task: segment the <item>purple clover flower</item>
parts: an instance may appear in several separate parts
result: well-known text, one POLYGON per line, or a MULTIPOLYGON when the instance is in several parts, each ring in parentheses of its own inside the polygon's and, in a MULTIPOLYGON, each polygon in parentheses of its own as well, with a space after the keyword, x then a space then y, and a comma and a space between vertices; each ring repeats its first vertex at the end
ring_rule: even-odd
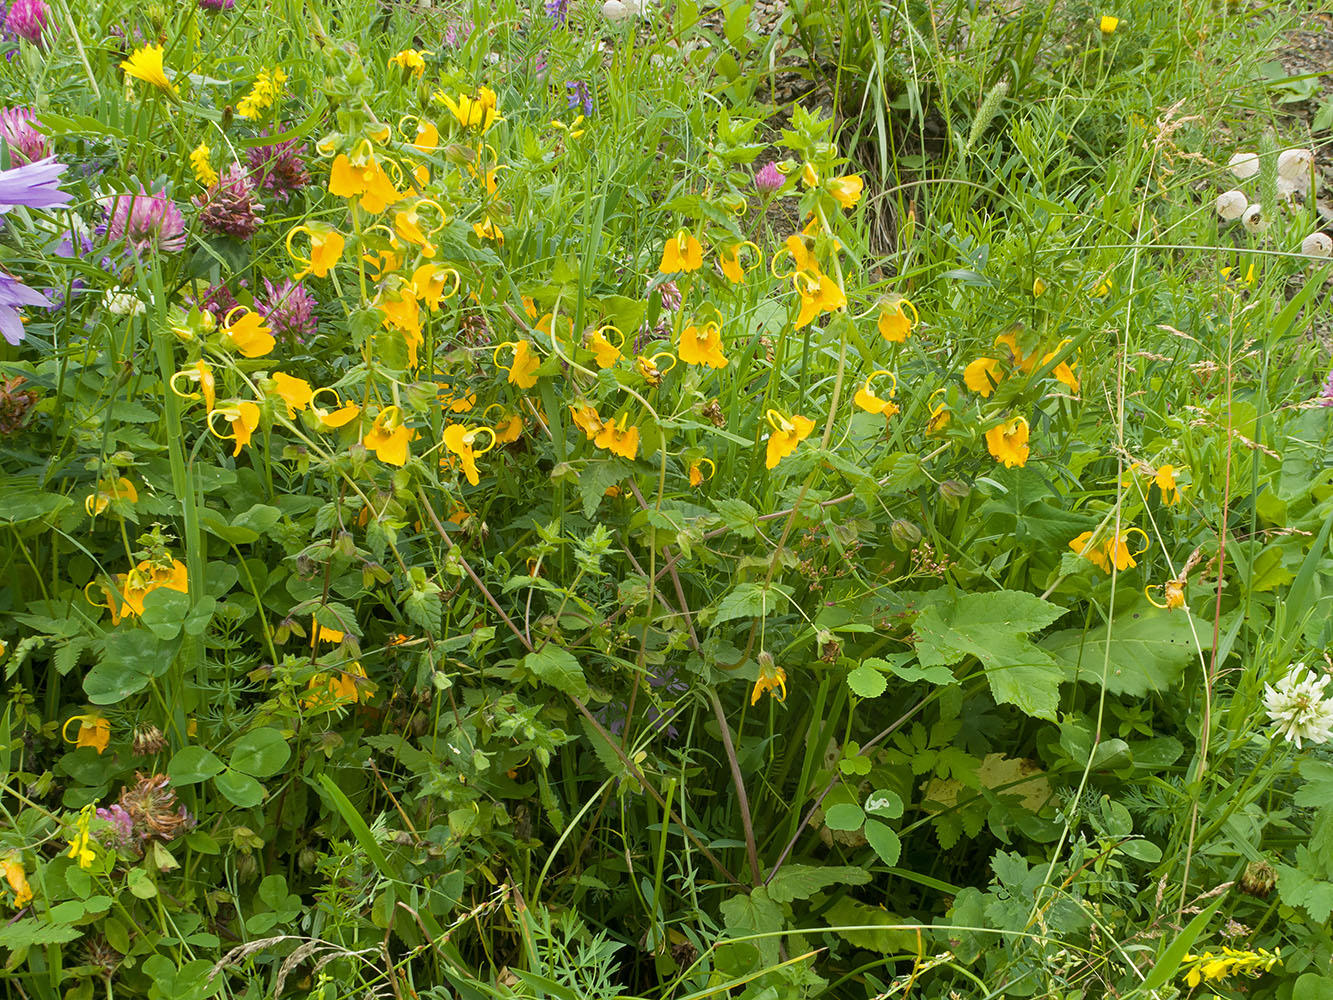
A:
POLYGON ((263 281, 265 295, 256 298, 256 309, 268 323, 274 335, 302 344, 317 332, 317 320, 314 311, 318 304, 303 284, 285 278, 280 285, 275 286, 265 277, 263 281))
POLYGON ((255 194, 255 186, 248 173, 234 162, 205 193, 196 197, 193 202, 200 208, 199 219, 204 226, 214 231, 247 240, 257 231, 262 220, 260 203, 255 194))
POLYGON ((185 225, 181 211, 164 191, 150 194, 140 185, 139 192, 117 195, 103 201, 103 206, 108 213, 106 232, 112 242, 123 241, 141 255, 146 249, 161 252, 181 251, 185 244, 185 225))
POLYGON ((447 26, 444 37, 445 44, 451 48, 458 47, 466 43, 472 32, 474 26, 472 20, 460 20, 457 24, 452 23, 447 26))
MULTIPOLYGON (((200 309, 211 313, 219 322, 223 321, 228 314, 240 304, 235 295, 224 282, 207 289, 202 297, 197 300, 197 304, 200 309)), ((249 285, 245 279, 240 279, 237 283, 238 288, 244 289, 249 285)))
POLYGON ((28 287, 4 271, 0 271, 0 333, 10 345, 17 345, 24 339, 25 331, 18 309, 22 306, 41 306, 49 308, 52 304, 44 295, 28 287))
POLYGON ((207 11, 216 12, 233 9, 235 0, 198 0, 198 5, 199 9, 207 11))
POLYGON ((572 110, 581 108, 584 115, 591 116, 594 109, 593 97, 587 84, 582 81, 570 81, 566 82, 568 107, 572 110))
POLYGON ((769 162, 754 174, 754 188, 762 195, 769 195, 781 188, 785 180, 783 176, 777 169, 775 163, 769 162))
POLYGON ((66 170, 66 165, 55 162, 54 157, 49 157, 0 172, 0 215, 6 214, 12 207, 19 206, 41 209, 60 207, 68 203, 72 196, 58 187, 59 176, 66 170))
POLYGON ((112 845, 119 849, 127 849, 135 846, 135 830, 133 817, 118 802, 108 807, 96 809, 96 818, 109 822, 113 826, 107 838, 112 845))
POLYGON ((37 130, 35 114, 29 109, 20 107, 0 109, 0 138, 4 139, 13 154, 21 158, 20 162, 32 163, 51 154, 49 138, 37 130))
POLYGON ((43 32, 46 28, 49 12, 45 0, 14 0, 9 8, 5 21, 5 29, 34 44, 40 44, 43 32))
POLYGON ((296 138, 250 149, 247 154, 247 163, 252 181, 272 193, 274 197, 283 202, 306 187, 311 179, 302 159, 307 149, 307 145, 296 138))

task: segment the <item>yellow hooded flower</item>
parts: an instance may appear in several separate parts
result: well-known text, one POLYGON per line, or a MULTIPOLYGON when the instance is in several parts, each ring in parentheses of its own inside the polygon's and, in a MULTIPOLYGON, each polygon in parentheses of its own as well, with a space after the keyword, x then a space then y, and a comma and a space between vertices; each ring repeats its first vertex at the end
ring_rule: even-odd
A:
POLYGON ((599 369, 608 369, 616 365, 622 358, 621 348, 624 343, 624 336, 618 328, 608 325, 588 333, 588 345, 594 355, 596 363, 599 369), (620 345, 612 344, 606 335, 606 331, 613 331, 619 335, 620 345))
POLYGON ((618 421, 614 420, 604 421, 593 440, 595 445, 614 454, 631 460, 636 457, 639 444, 639 431, 637 426, 627 426, 627 414, 622 414, 618 421))
POLYGON ((854 397, 854 404, 866 412, 874 414, 883 414, 887 419, 899 412, 899 408, 892 400, 896 393, 896 377, 892 372, 880 369, 873 372, 868 376, 864 384, 856 393, 854 397), (875 378, 880 375, 888 375, 893 382, 888 399, 879 397, 875 392, 872 384, 875 378))
POLYGON ((261 315, 248 309, 244 306, 237 306, 228 312, 224 319, 223 336, 224 341, 244 357, 250 359, 266 356, 275 348, 276 342, 269 327, 261 315), (233 321, 232 317, 239 312, 241 316, 233 321))
MULTIPOLYGON (((1051 370, 1051 375, 1064 384, 1073 392, 1078 392, 1080 385, 1079 381, 1073 370, 1073 366, 1067 361, 1061 361, 1051 370)), ((1054 351, 1046 354, 1040 359, 1043 367, 1055 359, 1069 342, 1068 338, 1059 344, 1054 351)))
POLYGON ((1156 468, 1154 475, 1154 481, 1161 492, 1162 502, 1165 506, 1173 506, 1179 502, 1181 497, 1181 492, 1176 480, 1176 468, 1168 464, 1156 468))
POLYGON ((981 357, 968 364, 964 370, 964 382, 968 389, 979 394, 984 398, 988 398, 1003 378, 1003 366, 1000 361, 987 357, 981 357))
POLYGON ((311 410, 318 421, 322 429, 337 429, 349 423, 361 413, 361 406, 349 403, 345 405, 333 388, 323 387, 315 390, 311 399, 311 410), (318 397, 324 393, 332 394, 334 410, 329 410, 322 408, 318 405, 318 397))
POLYGON ((211 368, 206 362, 200 360, 173 374, 170 383, 172 389, 180 398, 191 399, 200 398, 200 393, 184 393, 177 384, 177 380, 185 380, 199 385, 207 412, 213 410, 215 405, 216 381, 211 368))
POLYGON ((319 278, 326 277, 332 268, 339 262, 345 246, 345 238, 335 229, 326 223, 310 222, 289 230, 286 241, 286 248, 288 253, 298 265, 305 265, 293 278, 298 281, 311 274, 319 278), (309 259, 298 257, 292 248, 293 239, 298 233, 308 236, 311 246, 309 259))
POLYGON ((62 727, 62 736, 66 742, 75 743, 77 748, 92 747, 100 757, 109 744, 111 727, 109 721, 97 713, 72 716, 62 727), (70 739, 68 732, 70 726, 77 721, 80 725, 75 739, 70 739))
POLYGON ((1018 415, 988 430, 985 436, 990 453, 1007 468, 1024 466, 1029 456, 1029 425, 1025 418, 1018 415))
POLYGON ((313 398, 314 392, 309 382, 280 372, 275 372, 272 376, 275 391, 283 400, 286 405, 288 418, 295 418, 296 412, 304 410, 310 405, 313 398))
POLYGON ((682 229, 666 243, 659 268, 659 273, 677 273, 695 271, 703 266, 703 252, 701 242, 686 229, 682 229))
POLYGON ((766 468, 773 469, 784 458, 792 453, 800 442, 810 435, 814 428, 814 421, 795 413, 789 419, 776 409, 769 409, 765 415, 771 429, 768 439, 766 451, 766 468))
POLYGON ((910 336, 914 325, 919 322, 919 315, 914 305, 903 296, 894 294, 886 297, 880 304, 880 308, 877 327, 883 338, 889 343, 904 343, 910 336), (912 316, 908 317, 907 312, 910 308, 912 316))
POLYGON ((779 701, 785 702, 786 693, 786 678, 785 671, 780 667, 776 666, 771 655, 765 652, 759 655, 759 674, 752 691, 751 704, 755 705, 765 692, 773 692, 779 701))
POLYGON ((603 422, 595 407, 586 403, 576 406, 570 405, 571 420, 584 433, 588 440, 594 440, 602 428, 603 422))
POLYGON ((366 672, 358 661, 351 661, 339 670, 329 673, 319 673, 309 681, 306 694, 300 699, 305 708, 321 711, 331 711, 336 708, 368 701, 376 689, 367 679, 366 672))
POLYGON ((404 197, 371 153, 366 153, 355 163, 345 153, 336 156, 331 167, 328 189, 331 194, 357 201, 361 208, 372 214, 378 214, 404 197))
POLYGON ((498 366, 498 353, 505 348, 511 348, 515 355, 510 365, 505 369, 508 373, 508 382, 523 390, 535 387, 538 381, 537 372, 542 360, 527 339, 499 344, 493 354, 493 359, 498 366))
POLYGON ((455 269, 428 262, 415 269, 412 275, 411 284, 414 296, 425 303, 432 312, 438 311, 441 301, 449 299, 458 292, 461 281, 460 275, 455 269))
POLYGON ((692 324, 681 332, 678 353, 680 361, 690 365, 706 365, 716 369, 725 368, 729 362, 722 352, 722 340, 720 326, 715 322, 707 322, 701 330, 692 324))
POLYGON ((104 479, 98 485, 97 489, 85 499, 85 508, 90 517, 95 517, 100 514, 114 501, 121 501, 131 504, 138 502, 138 494, 134 486, 128 479, 121 477, 104 479))
POLYGON ((248 445, 255 429, 259 426, 261 415, 260 407, 252 401, 243 401, 222 407, 210 411, 208 418, 209 429, 218 439, 234 441, 233 457, 238 456, 244 446, 248 445), (222 433, 216 428, 215 417, 221 417, 225 423, 230 424, 230 433, 222 433))
POLYGON ((23 909, 32 901, 33 895, 20 854, 12 851, 0 858, 0 869, 14 894, 12 905, 15 909, 23 909))
POLYGON ((846 306, 847 300, 842 289, 832 277, 822 272, 815 277, 799 271, 792 280, 801 298, 801 308, 794 324, 794 329, 801 329, 814 320, 820 313, 831 312, 846 306))
POLYGON ((434 53, 427 51, 420 51, 413 48, 407 48, 388 58, 388 66, 397 66, 403 70, 404 76, 412 75, 418 77, 423 76, 426 65, 424 57, 434 53))
POLYGON ((688 468, 688 477, 691 488, 697 488, 705 481, 712 478, 716 469, 715 463, 709 458, 699 458, 691 463, 688 468), (708 475, 704 475, 702 466, 705 462, 709 466, 708 475))
POLYGON ((824 186, 840 204, 844 209, 849 210, 855 206, 861 197, 863 189, 863 181, 859 175, 846 175, 846 176, 829 179, 824 186))
POLYGON ((1105 573, 1110 573, 1109 561, 1106 554, 1105 545, 1101 543, 1093 544, 1092 540, 1094 536, 1094 531, 1085 531, 1069 542, 1069 548, 1076 554, 1094 563, 1105 573))
POLYGON ((397 406, 389 406, 382 410, 376 418, 370 430, 366 432, 363 441, 366 448, 374 451, 378 459, 383 463, 400 467, 406 464, 409 454, 408 443, 416 437, 416 433, 402 423, 401 412, 397 406))
POLYGON ((496 444, 497 436, 494 430, 488 426, 469 428, 462 424, 451 424, 443 431, 443 440, 448 451, 458 456, 468 482, 475 487, 479 482, 479 475, 475 458, 491 449, 496 444), (491 439, 485 448, 477 449, 473 447, 475 439, 485 432, 491 439))

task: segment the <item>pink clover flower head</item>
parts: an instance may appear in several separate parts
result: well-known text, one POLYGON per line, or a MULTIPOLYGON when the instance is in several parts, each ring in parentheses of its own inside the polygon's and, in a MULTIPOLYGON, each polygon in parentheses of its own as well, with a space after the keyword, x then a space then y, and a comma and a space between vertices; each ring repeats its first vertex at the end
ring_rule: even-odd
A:
POLYGON ((185 244, 185 223, 179 208, 164 192, 147 193, 140 184, 139 192, 118 195, 103 200, 103 206, 108 213, 107 234, 112 243, 122 241, 139 253, 149 250, 172 252, 181 250, 185 244))
POLYGON ((311 178, 302 159, 307 149, 307 145, 296 138, 268 145, 251 148, 246 155, 251 181, 272 193, 274 197, 284 202, 310 184, 311 178))
POLYGON ((257 311, 264 317, 274 334, 287 340, 302 343, 317 332, 317 320, 314 309, 319 305, 303 284, 285 278, 277 287, 264 277, 263 282, 265 294, 256 301, 257 311))
POLYGON ((785 180, 773 162, 769 162, 754 174, 754 185, 756 190, 763 195, 771 194, 781 188, 785 180))
POLYGON ((262 221, 262 207, 255 193, 254 184, 246 170, 234 162, 207 191, 193 200, 200 209, 199 219, 206 228, 244 240, 253 236, 262 221))
POLYGON ((37 209, 46 209, 60 207, 68 203, 72 196, 58 187, 60 176, 67 168, 65 164, 56 163, 53 156, 44 159, 0 171, 0 215, 5 215, 12 207, 21 206, 37 209))
POLYGON ((45 0, 12 0, 5 23, 5 29, 34 44, 39 44, 47 24, 49 11, 45 0))
POLYGON ((18 309, 23 306, 43 306, 49 308, 53 305, 44 295, 28 287, 4 271, 0 270, 0 333, 10 345, 17 345, 24 339, 25 331, 18 309))
MULTIPOLYGON (((211 313, 220 322, 235 308, 241 304, 235 295, 225 283, 207 288, 202 297, 197 298, 197 304, 200 309, 211 313)), ((243 289, 249 286, 245 279, 240 279, 237 283, 238 287, 243 289)))
POLYGON ((0 109, 0 136, 9 147, 16 161, 20 163, 30 163, 50 155, 50 147, 49 138, 36 129, 36 117, 30 109, 19 107, 0 109))
POLYGON ((198 9, 215 12, 233 9, 235 0, 198 0, 198 9))
POLYGON ((1321 395, 1318 401, 1320 405, 1327 407, 1333 407, 1333 371, 1330 371, 1326 379, 1322 389, 1321 395))
POLYGON ((116 846, 122 848, 129 848, 135 844, 135 830, 133 818, 118 802, 108 807, 96 809, 96 818, 109 822, 112 826, 108 839, 116 846))

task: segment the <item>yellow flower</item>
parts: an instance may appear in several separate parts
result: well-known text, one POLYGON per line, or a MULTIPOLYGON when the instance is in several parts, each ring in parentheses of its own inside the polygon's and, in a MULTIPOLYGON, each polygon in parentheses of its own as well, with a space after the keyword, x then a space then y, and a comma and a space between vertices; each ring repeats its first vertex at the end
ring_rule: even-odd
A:
POLYGON ((846 175, 846 176, 829 179, 824 185, 844 209, 850 210, 856 205, 862 195, 863 187, 863 181, 859 175, 846 175))
MULTIPOLYGON (((1080 383, 1068 361, 1062 361, 1054 367, 1051 374, 1074 392, 1079 390, 1080 383)), ((1055 351, 1045 354, 1041 359, 1041 365, 1045 366, 1055 359, 1070 340, 1066 339, 1059 344, 1055 351)))
POLYGON ((814 421, 795 413, 789 419, 776 409, 769 409, 765 415, 771 429, 768 439, 766 453, 766 468, 773 469, 784 458, 792 453, 800 442, 810 435, 814 428, 814 421))
POLYGON ((785 671, 775 665, 773 658, 770 653, 764 652, 759 655, 759 674, 752 691, 751 704, 755 705, 765 692, 780 692, 774 696, 784 703, 787 692, 785 683, 786 679, 785 671))
POLYGON ((311 410, 323 429, 337 429, 347 424, 358 416, 361 410, 359 405, 349 403, 345 406, 334 389, 323 387, 316 390, 312 396, 311 403, 311 410), (332 394, 334 408, 331 412, 317 405, 318 397, 323 393, 332 394))
POLYGON ((435 99, 445 104, 463 128, 478 128, 484 133, 499 119, 496 92, 484 86, 478 89, 476 98, 460 93, 457 102, 442 92, 436 91, 435 99))
POLYGON ((438 250, 430 241, 430 237, 444 227, 448 221, 446 214, 439 204, 430 199, 413 199, 407 208, 396 211, 394 215, 394 232, 407 242, 422 248, 422 255, 427 258, 433 258, 438 250), (432 215, 438 215, 438 220, 432 229, 423 229, 421 211, 426 208, 433 209, 432 215))
POLYGON ((712 478, 716 469, 715 463, 709 458, 699 458, 691 463, 688 468, 688 477, 691 488, 697 488, 705 481, 712 478), (709 467, 707 476, 704 475, 702 466, 705 462, 709 467))
POLYGON ((77 748, 88 747, 94 748, 99 756, 104 752, 110 741, 110 722, 97 713, 82 715, 76 715, 67 720, 62 729, 62 736, 66 742, 75 743, 77 748), (69 726, 77 721, 79 728, 75 739, 71 739, 68 734, 69 726))
POLYGON ((637 426, 627 426, 627 414, 622 414, 618 421, 614 420, 603 421, 594 439, 594 444, 598 447, 609 451, 613 454, 632 460, 636 457, 639 444, 639 432, 637 426))
POLYGON ((134 485, 127 479, 122 477, 114 479, 106 479, 99 482, 97 490, 85 499, 85 508, 90 517, 94 517, 100 514, 114 501, 121 501, 130 504, 138 502, 138 495, 134 485))
POLYGON ((1106 542, 1105 547, 1107 559, 1114 564, 1118 572, 1137 566, 1135 556, 1140 555, 1149 547, 1150 542, 1145 532, 1138 528, 1132 528, 1127 531, 1116 535, 1106 542), (1137 552, 1131 553, 1128 544, 1128 539, 1134 532, 1138 532, 1144 539, 1144 546, 1137 552))
POLYGON ((211 411, 215 405, 216 380, 209 365, 201 360, 173 374, 170 383, 172 389, 177 395, 187 399, 199 398, 201 393, 183 392, 177 384, 178 379, 196 383, 200 388, 206 411, 211 411))
POLYGON ((648 385, 655 388, 661 385, 665 374, 670 372, 675 366, 677 362, 677 357, 669 352, 660 352, 650 357, 643 355, 636 356, 635 363, 636 368, 648 385), (662 357, 670 360, 671 364, 664 368, 659 367, 657 363, 662 357))
POLYGON ((659 273, 675 273, 695 271, 703 266, 703 254, 701 242, 686 229, 682 229, 671 239, 665 245, 659 268, 659 273))
POLYGON ((1025 418, 1019 416, 1010 419, 988 430, 985 436, 990 453, 1007 468, 1024 466, 1029 456, 1029 425, 1025 418))
POLYGON ((1105 35, 1109 35, 1115 32, 1120 22, 1119 18, 1109 15, 1102 15, 1099 22, 1100 31, 1105 35))
POLYGON ((1003 365, 997 360, 986 356, 975 360, 967 365, 964 370, 964 381, 967 388, 979 394, 984 398, 988 398, 1003 378, 1003 365))
POLYGON ((552 120, 549 124, 553 127, 563 131, 567 131, 571 139, 577 139, 583 135, 586 130, 579 127, 585 121, 585 116, 581 114, 576 117, 572 123, 568 125, 557 120, 552 120))
POLYGON ((329 224, 318 222, 310 222, 294 228, 288 233, 286 241, 287 252, 298 265, 304 265, 303 269, 294 276, 294 280, 299 281, 310 274, 320 278, 326 277, 332 268, 339 262, 345 246, 344 237, 329 224), (292 251, 292 240, 298 234, 304 234, 309 237, 311 247, 309 260, 298 256, 292 251))
POLYGON ((502 445, 511 443, 520 437, 524 428, 523 418, 516 412, 502 417, 495 425, 494 429, 496 434, 496 445, 502 445))
POLYGON ((880 333, 888 343, 903 343, 910 337, 913 326, 919 322, 919 316, 915 307, 909 300, 900 295, 895 294, 887 297, 881 302, 877 326, 880 333), (910 309, 912 315, 909 319, 906 310, 910 309))
POLYGON ((717 322, 707 322, 702 330, 692 324, 681 332, 678 353, 680 361, 690 365, 706 365, 716 369, 725 368, 729 362, 722 352, 722 343, 721 330, 717 322))
POLYGON ((249 444, 254 431, 260 423, 261 411, 256 403, 249 401, 244 401, 210 411, 208 418, 209 429, 218 439, 234 441, 233 457, 238 456, 244 446, 249 444), (219 416, 230 425, 230 433, 224 434, 218 431, 213 419, 219 416))
POLYGON ((388 59, 389 66, 399 66, 404 72, 404 76, 410 74, 419 77, 423 75, 425 68, 425 56, 434 54, 429 51, 420 51, 413 48, 409 48, 401 51, 388 59))
POLYGON ((814 166, 807 161, 802 168, 801 179, 807 187, 816 187, 819 183, 819 176, 814 166))
POLYGON ((313 398, 314 392, 309 382, 280 372, 275 372, 272 376, 275 391, 283 400, 286 405, 288 418, 295 418, 296 412, 304 410, 309 406, 313 398))
POLYGON ((437 395, 437 399, 443 407, 454 413, 462 413, 470 411, 475 407, 477 400, 476 392, 465 392, 461 394, 456 394, 452 385, 447 382, 439 382, 440 390, 437 395))
POLYGON ((756 245, 748 240, 740 243, 725 247, 720 250, 718 259, 720 268, 729 281, 738 285, 743 283, 746 269, 740 262, 740 251, 744 248, 751 248, 759 259, 755 266, 762 262, 762 258, 756 245))
POLYGON ((150 84, 166 94, 176 95, 176 87, 167 77, 164 68, 164 46, 144 46, 136 50, 124 61, 120 63, 120 68, 124 70, 127 77, 132 77, 150 84))
POLYGON ((244 357, 251 359, 265 356, 273 350, 277 342, 261 315, 242 306, 237 306, 228 312, 224 319, 223 334, 224 340, 244 357), (238 312, 242 314, 237 320, 231 318, 238 312))
POLYGON ((585 403, 577 406, 570 405, 571 420, 585 435, 588 440, 593 440, 602 429, 603 422, 595 408, 590 404, 585 403))
POLYGON ((339 707, 368 701, 375 691, 375 686, 366 680, 366 672, 358 661, 352 661, 344 667, 332 673, 319 673, 309 681, 307 691, 301 700, 304 707, 320 711, 330 711, 339 707))
POLYGON ((594 355, 597 366, 604 370, 612 367, 618 363, 622 357, 621 347, 624 342, 624 336, 616 327, 608 325, 595 330, 588 334, 588 344, 594 355), (611 343, 605 335, 605 331, 613 331, 620 335, 620 346, 611 343))
POLYGON ((69 857, 75 860, 80 868, 85 869, 91 868, 96 855, 90 845, 89 827, 94 816, 94 806, 90 804, 83 807, 76 822, 75 834, 69 841, 70 849, 67 853, 69 857))
POLYGON ((449 424, 443 432, 443 440, 448 451, 458 455, 466 477, 471 485, 476 486, 479 482, 479 475, 475 460, 478 456, 490 450, 496 444, 497 436, 494 430, 488 426, 469 428, 462 424, 449 424), (474 449, 473 444, 477 437, 483 433, 488 434, 490 438, 488 445, 481 449, 474 449))
POLYGON ((506 369, 508 373, 508 382, 514 384, 520 389, 530 389, 538 383, 537 373, 541 360, 527 339, 499 344, 493 353, 493 359, 498 366, 498 353, 505 348, 512 348, 514 355, 513 361, 506 369))
POLYGON ((996 336, 994 344, 1005 346, 1009 351, 1013 367, 1017 368, 1025 373, 1031 373, 1037 366, 1037 351, 1025 356, 1022 352, 1019 342, 1017 328, 1012 328, 996 336))
POLYGON ((1039 297, 1049 288, 1042 278, 1035 276, 1032 286, 1031 292, 1034 297, 1039 297))
POLYGON ((210 186, 216 184, 220 177, 210 164, 211 151, 206 142, 201 142, 191 153, 189 159, 196 178, 203 186, 210 186))
POLYGON ((1180 501, 1181 495, 1175 476, 1176 470, 1174 466, 1167 464, 1156 468, 1153 479, 1161 492, 1162 502, 1165 506, 1172 506, 1180 501))
POLYGON ((854 400, 855 405, 867 412, 874 414, 883 414, 886 418, 891 417, 899 412, 899 408, 892 400, 896 393, 897 382, 896 377, 892 372, 880 369, 872 372, 867 378, 863 386, 855 393, 854 400), (892 379, 893 383, 887 399, 879 397, 875 392, 872 384, 874 379, 880 375, 887 375, 892 379))
POLYGON ((363 441, 366 448, 374 451, 378 459, 386 464, 400 467, 406 464, 409 454, 408 443, 415 438, 416 434, 402 423, 401 413, 398 407, 390 406, 382 410, 376 418, 370 430, 366 432, 363 441))
POLYGON ((32 901, 33 895, 20 854, 16 852, 8 852, 0 861, 4 876, 14 894, 14 899, 12 904, 15 909, 22 909, 32 901))
POLYGON ((1145 586, 1145 597, 1156 607, 1167 610, 1176 610, 1186 607, 1185 590, 1186 581, 1182 577, 1163 584, 1145 586), (1164 601, 1160 603, 1152 596, 1154 590, 1163 590, 1164 601))
POLYGON ((343 642, 346 632, 322 626, 317 620, 312 617, 311 622, 311 648, 315 647, 317 643, 322 642, 335 645, 343 642))
POLYGON ((482 223, 474 223, 472 227, 475 234, 480 240, 490 240, 502 245, 504 241, 504 233, 489 216, 485 216, 482 223))
POLYGON ((1114 286, 1113 278, 1108 274, 1100 278, 1095 286, 1092 294, 1096 297, 1104 297, 1110 293, 1114 286))
POLYGON ((449 299, 458 292, 461 281, 459 273, 454 269, 428 262, 420 266, 413 272, 411 282, 412 290, 415 297, 426 303, 432 312, 438 311, 441 301, 449 299), (452 286, 445 290, 450 278, 452 278, 452 286))
POLYGON ((401 283, 391 287, 382 287, 373 303, 384 315, 383 324, 386 330, 393 330, 403 334, 408 354, 408 366, 415 369, 418 364, 418 350, 422 342, 420 309, 410 284, 401 283))
POLYGON ((358 200, 360 207, 373 214, 378 214, 403 197, 373 155, 365 152, 356 163, 341 153, 335 158, 331 167, 328 191, 335 196, 358 200))
POLYGON ((110 585, 97 581, 90 582, 85 589, 85 597, 96 607, 110 609, 113 624, 118 624, 122 617, 140 616, 143 612, 145 596, 161 586, 188 594, 187 568, 178 560, 173 560, 169 566, 161 565, 145 560, 125 574, 115 574, 110 585), (88 590, 95 585, 105 594, 108 604, 99 604, 88 596, 88 590))
MULTIPOLYGON (((927 435, 934 436, 944 431, 949 425, 951 421, 951 412, 946 401, 935 405, 932 409, 927 421, 926 431, 927 435)), ((946 391, 943 389, 939 389, 931 394, 931 399, 946 391)))
POLYGON ((1076 554, 1094 563, 1105 573, 1109 573, 1110 569, 1104 544, 1092 544, 1094 531, 1085 531, 1070 541, 1069 546, 1076 554))
POLYGON ((250 92, 236 104, 236 114, 240 117, 248 119, 258 119, 264 111, 273 106, 280 95, 287 76, 280 66, 275 66, 271 72, 266 68, 261 69, 250 92))
POLYGON ((822 272, 816 277, 799 271, 792 279, 801 299, 801 308, 794 324, 794 329, 800 329, 811 323, 821 312, 831 312, 846 306, 847 300, 844 292, 834 279, 822 272))

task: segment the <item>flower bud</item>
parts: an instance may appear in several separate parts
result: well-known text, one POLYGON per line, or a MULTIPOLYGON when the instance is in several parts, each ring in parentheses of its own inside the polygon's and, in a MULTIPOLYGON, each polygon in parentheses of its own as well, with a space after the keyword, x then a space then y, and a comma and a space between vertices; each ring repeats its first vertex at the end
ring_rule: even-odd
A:
POLYGON ((761 674, 767 674, 772 672, 774 668, 774 658, 770 652, 766 651, 762 651, 758 654, 757 661, 761 674))
POLYGON ((922 537, 921 530, 913 523, 906 520, 900 519, 894 521, 890 529, 890 534, 896 547, 904 551, 909 550, 917 545, 922 537))
POLYGON ((1277 874, 1271 865, 1261 860, 1249 862, 1239 880, 1238 887, 1243 893, 1260 898, 1267 898, 1276 884, 1277 874))
POLYGON ((1224 221, 1233 221, 1241 217, 1248 206, 1248 200, 1244 192, 1237 189, 1225 192, 1217 197, 1215 204, 1217 213, 1224 221))
POLYGON ((967 484, 955 478, 939 483, 938 491, 942 501, 952 508, 957 509, 962 499, 970 495, 971 487, 967 484))

